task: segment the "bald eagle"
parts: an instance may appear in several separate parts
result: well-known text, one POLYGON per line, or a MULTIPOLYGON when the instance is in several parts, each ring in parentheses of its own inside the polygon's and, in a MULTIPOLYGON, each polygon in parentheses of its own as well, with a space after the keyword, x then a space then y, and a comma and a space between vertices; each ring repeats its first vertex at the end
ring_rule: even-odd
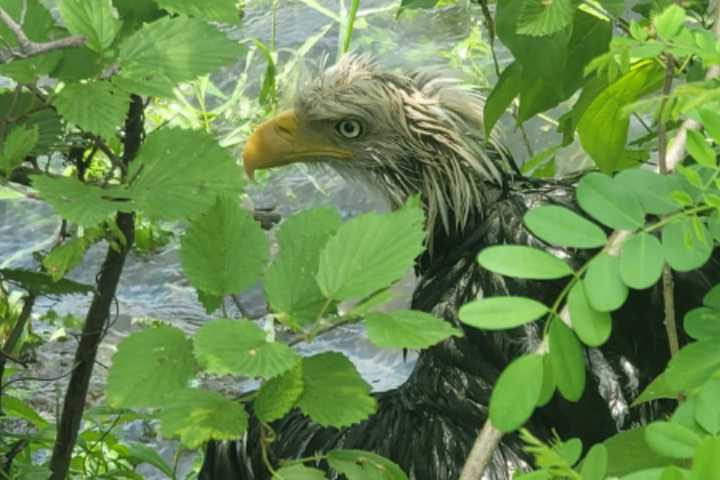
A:
MULTIPOLYGON (((262 123, 249 138, 244 149, 244 164, 249 177, 257 170, 299 162, 326 165, 348 178, 360 179, 383 193, 395 207, 412 195, 419 195, 427 215, 428 247, 416 261, 417 284, 412 299, 412 308, 431 312, 464 329, 464 337, 450 339, 421 352, 410 378, 397 389, 377 393, 378 412, 366 421, 343 430, 318 426, 296 411, 272 425, 278 436, 269 448, 271 460, 306 457, 337 448, 355 448, 374 451, 395 461, 411 478, 419 480, 456 480, 488 412, 490 394, 499 374, 512 359, 535 348, 542 337, 537 324, 500 332, 481 331, 458 323, 458 307, 479 296, 526 295, 550 305, 562 285, 506 278, 481 268, 476 261, 477 254, 488 245, 519 244, 551 249, 527 230, 521 220, 528 209, 545 203, 575 208, 573 180, 541 180, 521 177, 497 138, 483 138, 483 100, 477 91, 455 80, 428 73, 400 73, 385 71, 366 56, 346 56, 303 89, 295 100, 294 108, 262 123)), ((630 408, 629 403, 662 369, 669 357, 662 327, 662 301, 656 289, 633 292, 622 309, 614 313, 614 334, 602 348, 586 351, 586 364, 591 373, 583 398, 573 404, 556 395, 549 405, 535 412, 527 427, 545 439, 555 430, 561 438, 580 437, 585 446, 604 440, 622 428, 656 416, 658 406, 630 408)), ((243 440, 209 444, 200 479, 265 479, 270 477, 261 459, 259 429, 254 425, 243 440)), ((487 478, 508 480, 515 469, 527 467, 529 461, 517 437, 508 434, 495 452, 487 478)), ((680 313, 700 303, 700 295, 712 285, 701 276, 684 279, 677 300, 680 313)), ((581 251, 552 249, 578 265, 588 259, 581 251)))

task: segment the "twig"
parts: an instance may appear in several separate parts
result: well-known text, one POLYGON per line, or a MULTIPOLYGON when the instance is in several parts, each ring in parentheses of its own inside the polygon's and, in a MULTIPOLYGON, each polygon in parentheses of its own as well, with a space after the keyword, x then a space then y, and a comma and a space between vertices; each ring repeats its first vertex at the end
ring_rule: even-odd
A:
POLYGON ((72 36, 61 39, 41 43, 30 40, 23 30, 21 25, 16 22, 4 9, 0 7, 0 18, 14 34, 18 43, 19 49, 16 50, 10 49, 10 56, 17 58, 27 58, 56 50, 79 47, 85 44, 85 37, 81 36, 72 36))

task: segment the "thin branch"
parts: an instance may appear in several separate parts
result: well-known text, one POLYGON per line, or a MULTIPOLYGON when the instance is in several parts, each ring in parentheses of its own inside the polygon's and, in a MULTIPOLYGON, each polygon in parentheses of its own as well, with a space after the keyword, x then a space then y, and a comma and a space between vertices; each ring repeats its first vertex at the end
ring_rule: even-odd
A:
POLYGON ((41 43, 30 40, 23 30, 21 25, 16 22, 4 9, 0 7, 0 18, 14 34, 17 40, 19 49, 10 49, 10 56, 17 58, 27 58, 56 50, 79 47, 85 44, 85 37, 81 36, 73 36, 41 43))

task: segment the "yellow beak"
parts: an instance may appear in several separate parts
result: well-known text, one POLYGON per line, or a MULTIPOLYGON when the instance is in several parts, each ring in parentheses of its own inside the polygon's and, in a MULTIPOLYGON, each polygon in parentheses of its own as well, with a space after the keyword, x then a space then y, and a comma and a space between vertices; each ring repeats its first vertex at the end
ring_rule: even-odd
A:
POLYGON ((288 110, 260 124, 248 139, 245 145, 243 153, 243 160, 245 169, 249 178, 254 180, 254 171, 271 168, 320 157, 347 158, 351 157, 351 152, 330 144, 327 140, 323 141, 322 137, 300 129, 294 111, 288 110))

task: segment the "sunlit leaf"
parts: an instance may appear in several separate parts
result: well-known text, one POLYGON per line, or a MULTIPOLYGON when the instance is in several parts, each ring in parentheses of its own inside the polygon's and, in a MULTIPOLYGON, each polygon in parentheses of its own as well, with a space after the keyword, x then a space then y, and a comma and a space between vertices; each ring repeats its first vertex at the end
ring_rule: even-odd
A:
POLYGON ((593 248, 603 246, 608 239, 600 227, 569 209, 558 206, 548 205, 534 208, 528 211, 524 217, 524 223, 534 235, 553 245, 578 248, 593 248))
POLYGON ((631 288, 640 289, 644 289, 656 284, 661 275, 664 264, 664 259, 662 246, 659 240, 655 236, 644 233, 639 233, 624 242, 620 258, 620 274, 624 283, 631 288))
POLYGON ((703 128, 712 136, 716 143, 720 143, 720 113, 718 113, 713 110, 703 108, 699 110, 699 114, 702 121, 703 128))
POLYGON ((662 455, 673 458, 691 458, 700 442, 700 438, 696 433, 684 426, 674 423, 662 421, 658 421, 652 423, 645 428, 645 438, 651 448, 662 455))
POLYGON ((177 436, 186 447, 194 449, 199 447, 210 439, 227 440, 235 439, 242 436, 247 429, 248 421, 248 416, 242 404, 228 400, 216 392, 198 389, 184 389, 173 393, 167 397, 159 412, 160 424, 160 429, 163 435, 167 437, 177 436))
POLYGON ((464 323, 482 329, 497 330, 510 328, 522 325, 536 319, 547 312, 549 308, 537 301, 529 298, 509 296, 505 297, 493 297, 476 300, 465 305, 459 310, 459 318, 464 323))
POLYGON ((547 2, 539 0, 526 0, 523 4, 522 11, 518 20, 517 33, 534 36, 545 36, 561 30, 569 26, 573 16, 574 6, 570 0, 552 0, 547 2))
POLYGON ((585 276, 585 291, 590 304, 594 309, 603 312, 613 311, 621 307, 624 303, 628 296, 628 288, 623 282, 620 273, 620 261, 618 257, 603 252, 591 261, 585 276))
POLYGON ((413 264, 415 257, 422 251, 424 234, 422 229, 423 215, 419 205, 408 205, 401 209, 387 214, 370 213, 355 218, 343 224, 321 252, 317 279, 321 290, 326 297, 339 300, 363 297, 385 287, 402 278, 413 264))
POLYGON ((701 443, 697 446, 693 459, 692 466, 692 476, 693 480, 714 480, 720 470, 720 455, 717 454, 720 452, 720 438, 716 437, 703 438, 701 443))
POLYGON ((65 86, 53 99, 53 104, 66 120, 75 124, 82 129, 110 140, 115 137, 117 130, 123 122, 127 113, 130 99, 128 94, 113 87, 109 81, 95 81, 84 83, 72 83, 65 86))
POLYGON ((60 0, 59 9, 64 22, 70 32, 85 37, 87 47, 98 52, 102 52, 108 49, 112 44, 121 27, 122 22, 113 16, 113 6, 110 0, 60 0))
POLYGON ((109 372, 106 392, 109 405, 116 408, 151 407, 164 406, 166 399, 186 387, 194 372, 195 365, 190 341, 181 330, 173 327, 160 326, 131 334, 119 344, 109 372))
POLYGON ((298 362, 295 366, 281 375, 275 377, 263 383, 253 404, 253 409, 258 418, 264 422, 270 422, 279 419, 291 410, 297 403, 303 391, 302 362, 298 362))
POLYGON ((193 340, 195 355, 202 366, 210 373, 243 375, 251 377, 271 378, 292 368, 299 360, 299 355, 284 343, 267 341, 265 332, 251 322, 244 320, 219 319, 207 322, 195 333, 193 340))
POLYGON ((391 313, 377 313, 368 315, 364 321, 367 328, 368 337, 373 344, 382 348, 412 348, 417 349, 426 348, 452 336, 461 336, 462 332, 447 322, 425 312, 407 310, 403 311, 395 311, 391 313))
POLYGON ((690 343, 682 348, 672 357, 664 374, 667 385, 676 392, 686 392, 704 383, 720 368, 720 358, 717 354, 720 349, 720 340, 714 339, 690 343))
POLYGON ((497 428, 504 432, 511 432, 523 425, 531 416, 541 393, 543 374, 543 356, 531 354, 522 356, 512 361, 501 373, 493 389, 489 407, 490 420, 497 428))
POLYGON ((506 276, 529 279, 554 279, 572 275, 573 271, 567 263, 559 258, 545 251, 530 247, 517 245, 490 246, 481 251, 478 257, 478 261, 482 267, 496 273, 506 276))
POLYGON ((658 15, 653 18, 653 22, 656 32, 661 39, 670 40, 677 35, 684 23, 686 17, 685 10, 681 7, 672 3, 658 15))
POLYGON ((567 301, 570 313, 572 325, 577 335, 586 345, 593 346, 600 346, 609 338, 612 326, 612 319, 609 313, 595 310, 590 304, 587 298, 584 282, 582 280, 578 280, 569 293, 567 301))
POLYGON ((350 360, 342 354, 334 352, 326 352, 302 359, 302 365, 304 389, 298 403, 300 410, 321 425, 339 427, 347 426, 364 420, 376 410, 376 401, 369 393, 371 388, 361 377, 350 360))
POLYGON ((550 356, 554 375, 558 389, 564 398, 573 402, 578 401, 581 397, 585 387, 586 375, 584 358, 581 345, 573 332, 558 319, 554 319, 551 324, 550 331, 550 356))

